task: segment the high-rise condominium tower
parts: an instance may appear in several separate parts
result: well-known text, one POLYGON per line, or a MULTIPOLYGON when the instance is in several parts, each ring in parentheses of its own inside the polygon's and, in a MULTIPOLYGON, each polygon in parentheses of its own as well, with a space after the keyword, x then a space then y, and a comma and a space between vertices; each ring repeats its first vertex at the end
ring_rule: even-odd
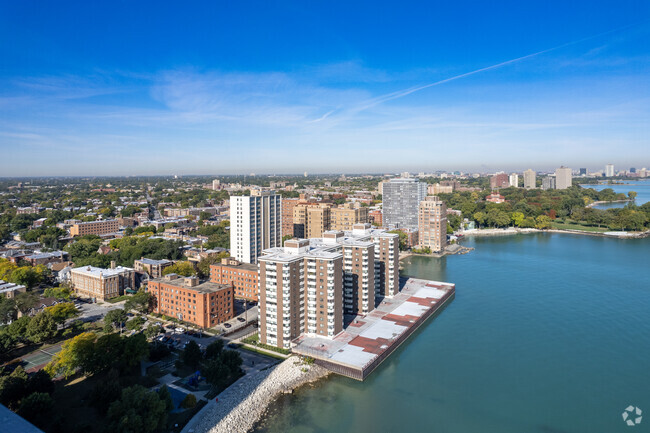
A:
POLYGON ((392 179, 388 182, 384 182, 383 187, 383 223, 385 227, 417 230, 418 226, 418 215, 419 203, 423 200, 427 193, 427 183, 420 183, 418 179, 410 178, 399 178, 397 179, 392 179))
POLYGON ((244 263, 257 263, 257 259, 264 249, 281 246, 282 233, 281 216, 281 196, 269 190, 252 190, 250 196, 230 196, 230 238, 231 256, 244 263))

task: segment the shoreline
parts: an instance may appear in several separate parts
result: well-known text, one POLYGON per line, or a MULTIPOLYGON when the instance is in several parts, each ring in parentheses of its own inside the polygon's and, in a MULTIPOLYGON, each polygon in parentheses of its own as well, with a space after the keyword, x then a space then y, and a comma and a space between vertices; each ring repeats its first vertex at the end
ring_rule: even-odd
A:
POLYGON ((633 202, 636 200, 632 199, 623 199, 625 200, 621 200, 601 201, 596 201, 585 206, 587 208, 591 208, 598 205, 604 204, 619 203, 633 202))
POLYGON ((296 388, 323 378, 331 374, 328 370, 315 364, 307 365, 298 356, 292 355, 284 361, 269 369, 244 376, 217 396, 218 401, 211 399, 180 432, 185 433, 245 433, 250 431, 262 418, 270 404, 282 393, 292 393, 296 388))
MULTIPOLYGON (((474 236, 498 236, 522 234, 541 233, 577 234, 582 235, 624 239, 638 239, 650 236, 650 230, 642 232, 606 231, 608 232, 592 232, 583 230, 557 229, 546 229, 542 230, 533 228, 514 228, 510 227, 505 229, 475 229, 462 232, 463 237, 474 236)), ((458 241, 462 241, 461 237, 458 241)))

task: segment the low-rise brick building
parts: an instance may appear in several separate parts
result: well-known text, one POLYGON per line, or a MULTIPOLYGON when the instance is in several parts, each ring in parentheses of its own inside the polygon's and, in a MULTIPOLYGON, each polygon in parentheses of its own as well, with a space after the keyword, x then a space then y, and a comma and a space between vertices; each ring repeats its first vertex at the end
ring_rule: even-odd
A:
POLYGON ((234 296, 256 302, 259 300, 259 289, 258 266, 253 264, 242 263, 233 258, 223 258, 221 263, 210 265, 210 281, 219 284, 231 284, 234 289, 234 296))
POLYGON ((147 291, 156 298, 156 306, 154 311, 203 328, 213 327, 234 317, 234 297, 232 285, 219 284, 209 281, 201 281, 195 277, 182 277, 176 274, 168 274, 162 278, 151 280, 148 284, 147 291))

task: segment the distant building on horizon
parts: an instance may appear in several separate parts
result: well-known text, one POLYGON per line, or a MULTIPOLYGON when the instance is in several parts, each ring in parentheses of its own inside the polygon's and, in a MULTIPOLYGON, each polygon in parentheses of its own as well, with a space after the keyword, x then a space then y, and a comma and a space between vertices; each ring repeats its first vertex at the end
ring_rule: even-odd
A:
POLYGON ((572 173, 571 168, 563 167, 555 169, 555 189, 566 189, 572 186, 572 173))
POLYGON ((506 173, 497 173, 491 176, 490 177, 490 186, 492 189, 501 188, 505 188, 509 186, 510 186, 509 177, 506 173))
POLYGON ((556 178, 552 176, 547 176, 542 179, 542 190, 546 190, 555 189, 556 187, 556 178))
POLYGON ((239 261, 246 263, 257 263, 257 259, 265 249, 281 246, 282 241, 281 208, 281 196, 270 190, 253 189, 250 196, 230 196, 230 243, 231 255, 239 261))
POLYGON ((524 173, 524 188, 527 189, 535 189, 536 187, 536 173, 535 171, 531 169, 527 169, 524 173))
POLYGON ((414 178, 397 178, 383 183, 383 223, 384 227, 393 228, 403 228, 417 230, 418 226, 418 216, 419 204, 427 194, 427 184, 419 182, 419 180, 414 178))
POLYGON ((519 185, 519 175, 516 173, 511 173, 509 177, 509 185, 512 187, 518 187, 519 185))
POLYGON ((580 176, 584 176, 587 175, 587 169, 585 168, 580 168, 579 170, 579 174, 580 176))
POLYGON ((607 164, 605 167, 605 176, 608 177, 613 177, 615 174, 614 169, 614 165, 612 164, 607 164))

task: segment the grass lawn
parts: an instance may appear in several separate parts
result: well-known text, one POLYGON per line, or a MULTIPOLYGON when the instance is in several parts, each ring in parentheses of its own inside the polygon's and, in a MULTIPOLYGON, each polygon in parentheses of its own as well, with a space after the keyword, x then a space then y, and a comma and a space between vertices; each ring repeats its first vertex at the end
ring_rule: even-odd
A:
POLYGON ((590 232, 603 232, 610 231, 610 229, 606 227, 586 226, 572 221, 572 220, 568 220, 564 223, 554 222, 551 223, 553 229, 568 230, 578 230, 590 232))
POLYGON ((247 351, 262 355, 263 356, 269 357, 284 361, 286 357, 279 354, 275 354, 270 352, 260 350, 256 348, 249 346, 244 345, 240 345, 239 349, 247 350, 247 351))
POLYGON ((110 299, 104 300, 106 301, 104 302, 115 303, 127 300, 131 295, 124 295, 110 299))

